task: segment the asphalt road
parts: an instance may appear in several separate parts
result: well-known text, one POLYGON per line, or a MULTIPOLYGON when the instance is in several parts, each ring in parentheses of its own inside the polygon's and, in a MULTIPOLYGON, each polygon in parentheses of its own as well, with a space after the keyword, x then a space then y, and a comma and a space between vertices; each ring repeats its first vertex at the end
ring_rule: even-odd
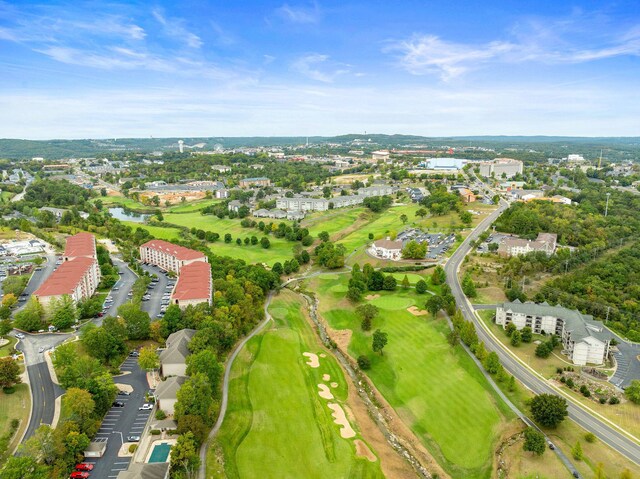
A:
POLYGON ((21 442, 23 442, 32 436, 40 425, 45 424, 51 425, 52 423, 55 411, 55 399, 59 396, 63 394, 63 390, 52 382, 46 362, 40 362, 33 365, 27 366, 28 370, 32 400, 32 415, 28 426, 21 442))
POLYGON ((18 309, 21 309, 27 302, 29 298, 41 285, 50 274, 56 269, 57 265, 55 264, 58 257, 50 246, 46 246, 45 253, 46 251, 46 261, 41 266, 42 269, 34 271, 27 286, 24 291, 28 296, 26 301, 21 301, 18 309))
MULTIPOLYGON (((160 313, 163 294, 172 292, 172 289, 167 289, 167 285, 169 281, 168 277, 164 275, 158 267, 142 264, 141 267, 146 271, 157 276, 159 280, 155 285, 154 289, 148 291, 150 294, 150 301, 142 301, 142 310, 147 311, 153 321, 159 318, 155 317, 160 313)), ((176 279, 173 279, 174 283, 175 284, 176 279)))
MULTIPOLYGON (((447 281, 451 288, 458 306, 466 319, 474 322, 480 341, 484 342, 488 350, 497 352, 503 366, 529 389, 536 394, 546 393, 558 395, 557 391, 514 358, 511 354, 504 349, 499 341, 489 334, 473 312, 473 308, 463 293, 457 274, 459 268, 464 258, 471 248, 470 243, 491 225, 495 220, 508 206, 506 202, 502 201, 499 208, 480 223, 452 256, 445 266, 447 281)), ((571 401, 567 401, 569 417, 582 427, 596 435, 600 440, 613 448, 635 463, 640 465, 640 445, 589 412, 571 401)))
POLYGON ((125 407, 112 407, 107 413, 95 438, 107 439, 107 448, 102 458, 91 458, 84 461, 94 464, 94 468, 90 475, 92 479, 115 479, 119 472, 127 469, 130 462, 130 457, 119 457, 118 453, 123 443, 127 441, 127 435, 137 435, 141 436, 148 419, 153 410, 140 411, 139 407, 145 402, 145 393, 149 390, 145 371, 141 370, 137 363, 137 358, 128 357, 120 367, 124 375, 114 377, 114 383, 119 384, 125 384, 133 386, 133 391, 130 396, 118 395, 116 399, 125 403, 125 407))

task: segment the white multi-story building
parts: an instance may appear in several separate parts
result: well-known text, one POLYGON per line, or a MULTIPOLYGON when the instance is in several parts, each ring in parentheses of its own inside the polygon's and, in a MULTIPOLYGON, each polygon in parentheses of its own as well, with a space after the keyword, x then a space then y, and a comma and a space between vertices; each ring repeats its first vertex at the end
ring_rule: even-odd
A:
POLYGON ((145 243, 140 246, 140 257, 142 262, 150 263, 159 267, 167 271, 172 271, 176 273, 180 273, 181 268, 186 265, 196 262, 208 262, 208 258, 201 252, 184 247, 162 240, 154 240, 145 243))
POLYGON ((535 334, 548 334, 560 336, 563 347, 563 352, 575 365, 598 364, 603 364, 608 356, 610 343, 612 336, 603 326, 589 315, 584 315, 576 311, 557 306, 551 306, 546 303, 537 304, 529 302, 523 303, 517 301, 498 305, 496 312, 496 323, 504 328, 512 322, 519 331, 528 325, 535 334))
POLYGON ((523 162, 521 161, 509 158, 497 158, 493 160, 479 163, 479 174, 482 176, 487 177, 504 178, 511 178, 523 172, 523 162))
POLYGON ((329 209, 329 200, 322 198, 311 198, 299 196, 295 196, 290 198, 283 197, 276 200, 276 207, 279 209, 294 211, 325 211, 329 209))
POLYGON ((531 252, 540 251, 544 252, 548 256, 549 256, 555 253, 557 244, 557 235, 552 233, 539 233, 536 240, 532 240, 510 237, 505 238, 500 244, 497 251, 500 256, 508 257, 512 256, 525 255, 531 252))
POLYGON ((374 242, 371 249, 371 253, 375 256, 380 258, 393 260, 397 260, 401 259, 402 253, 403 242, 399 240, 382 239, 374 242))
POLYGON ((372 186, 360 188, 356 191, 359 196, 369 197, 373 197, 389 195, 393 194, 396 189, 391 186, 382 184, 376 185, 375 184, 372 186))

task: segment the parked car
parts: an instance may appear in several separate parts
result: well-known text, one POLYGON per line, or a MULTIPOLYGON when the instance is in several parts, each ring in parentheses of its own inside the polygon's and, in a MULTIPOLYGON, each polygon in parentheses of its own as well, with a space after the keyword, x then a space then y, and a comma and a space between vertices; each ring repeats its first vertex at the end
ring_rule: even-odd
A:
POLYGON ((112 405, 114 407, 124 407, 125 405, 126 404, 122 401, 114 401, 112 405))
POLYGON ((140 436, 138 435, 130 435, 132 436, 127 436, 127 441, 130 442, 139 442, 140 440, 140 436))
POLYGON ((20 339, 24 339, 25 337, 26 336, 22 333, 18 333, 14 336, 16 336, 16 338, 20 339))
POLYGON ((132 394, 128 391, 123 390, 119 390, 118 395, 130 396, 128 395, 132 394))
POLYGON ((549 441, 548 443, 549 449, 554 450, 555 450, 555 447, 553 443, 549 441))
POLYGON ((153 405, 149 403, 146 403, 139 407, 139 410, 149 410, 153 409, 153 405))
POLYGON ((85 479, 89 478, 90 474, 89 472, 79 471, 75 471, 70 474, 70 479, 85 479))
POLYGON ((40 347, 39 349, 39 353, 43 353, 45 350, 45 348, 44 347, 40 347))
POLYGON ((139 356, 139 352, 136 350, 134 350, 130 352, 129 355, 130 356, 134 357, 138 357, 139 356))
POLYGON ((77 470, 82 471, 89 471, 93 470, 94 466, 94 464, 88 463, 80 463, 75 466, 76 471, 77 470))

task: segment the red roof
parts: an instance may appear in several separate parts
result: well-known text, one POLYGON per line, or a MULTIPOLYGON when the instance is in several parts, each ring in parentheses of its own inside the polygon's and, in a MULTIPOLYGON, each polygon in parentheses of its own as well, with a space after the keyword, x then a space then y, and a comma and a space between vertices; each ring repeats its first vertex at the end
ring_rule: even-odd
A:
POLYGON ((209 263, 203 262, 195 262, 182 267, 173 293, 172 298, 180 300, 185 300, 204 299, 209 300, 211 293, 210 287, 211 283, 211 267, 209 263))
POLYGON ((68 237, 66 241, 64 256, 73 257, 78 257, 82 256, 91 257, 96 257, 95 239, 94 235, 90 233, 78 233, 78 234, 68 237))
POLYGON ((141 247, 146 247, 167 253, 175 257, 179 260, 190 260, 202 258, 206 256, 201 252, 197 251, 162 240, 154 239, 143 244, 141 247))
POLYGON ((79 257, 69 261, 64 261, 35 292, 36 297, 71 294, 89 268, 97 261, 93 258, 79 257))

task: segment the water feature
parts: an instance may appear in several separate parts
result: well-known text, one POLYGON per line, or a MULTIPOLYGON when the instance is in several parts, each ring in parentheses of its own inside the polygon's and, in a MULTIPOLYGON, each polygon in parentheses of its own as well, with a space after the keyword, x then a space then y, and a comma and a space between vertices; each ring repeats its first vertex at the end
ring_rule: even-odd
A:
POLYGON ((108 209, 109 213, 115 218, 122 221, 127 221, 139 223, 143 223, 152 215, 146 214, 138 213, 125 209, 121 207, 113 207, 108 209))

